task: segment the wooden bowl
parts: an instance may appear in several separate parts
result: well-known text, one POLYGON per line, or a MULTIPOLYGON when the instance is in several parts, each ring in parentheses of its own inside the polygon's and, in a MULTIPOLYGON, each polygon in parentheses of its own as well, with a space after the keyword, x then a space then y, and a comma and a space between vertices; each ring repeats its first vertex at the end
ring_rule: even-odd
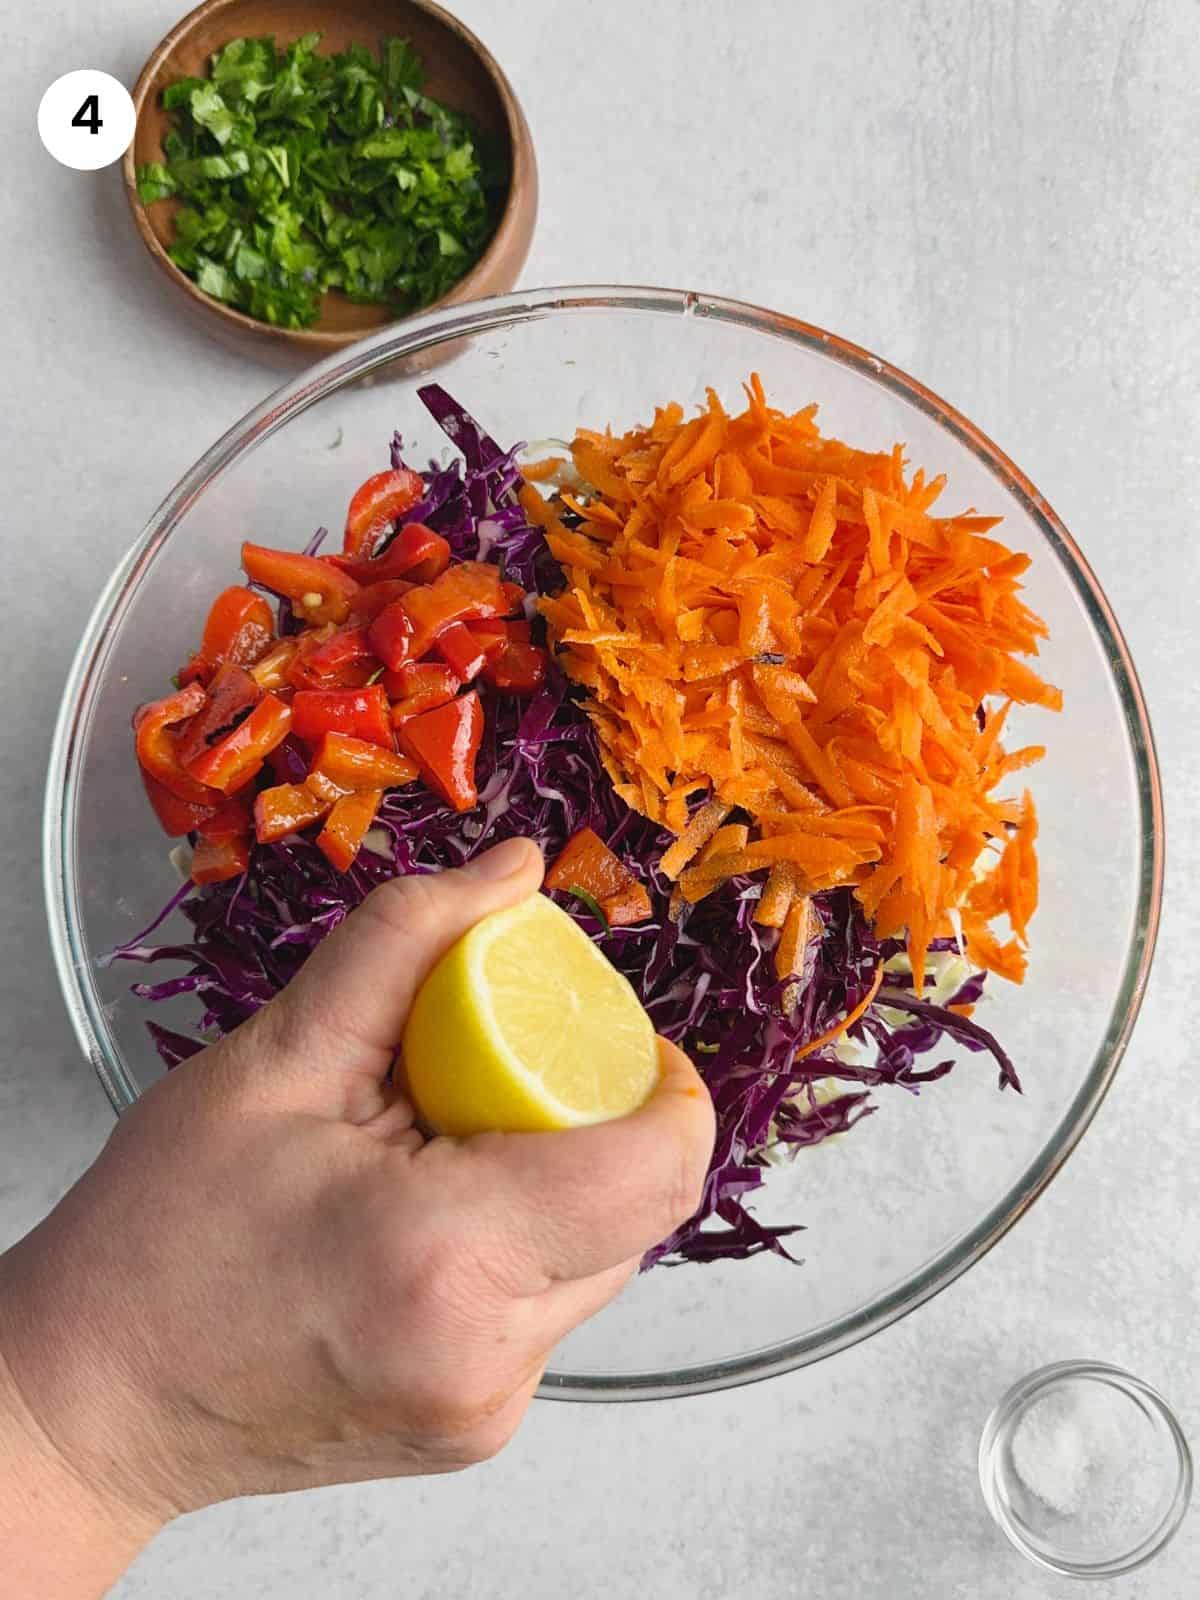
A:
POLYGON ((207 76, 209 57, 235 37, 273 35, 281 48, 307 32, 321 32, 323 51, 339 52, 355 41, 374 49, 383 37, 402 36, 410 41, 426 66, 428 94, 455 109, 467 113, 504 145, 509 156, 510 184, 500 222, 483 256, 447 293, 423 311, 501 293, 513 288, 529 251, 537 208, 537 171, 531 137, 525 117, 506 76, 483 43, 459 21, 430 0, 206 0, 167 33, 145 64, 132 93, 137 119, 134 140, 123 159, 124 188, 138 232, 152 260, 181 293, 180 303, 214 338, 278 365, 309 364, 401 319, 388 304, 356 304, 335 291, 324 294, 319 322, 304 330, 284 329, 259 321, 208 296, 171 260, 166 250, 173 240, 176 203, 167 199, 146 207, 137 194, 136 171, 141 164, 162 159, 162 141, 171 123, 160 102, 163 89, 180 76, 207 76))

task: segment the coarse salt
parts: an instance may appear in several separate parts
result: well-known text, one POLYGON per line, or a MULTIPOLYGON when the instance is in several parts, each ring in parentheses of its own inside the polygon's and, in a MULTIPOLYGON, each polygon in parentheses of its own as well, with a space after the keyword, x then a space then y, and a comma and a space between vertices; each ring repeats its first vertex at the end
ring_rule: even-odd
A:
POLYGON ((1151 1421, 1134 1401, 1106 1383, 1088 1382, 1053 1390, 1035 1400, 1020 1419, 1012 1437, 1011 1455, 1014 1468, 1024 1487, 1052 1512, 1116 1532, 1119 1525, 1127 1526, 1131 1534, 1153 1516, 1162 1492, 1163 1457, 1151 1421))

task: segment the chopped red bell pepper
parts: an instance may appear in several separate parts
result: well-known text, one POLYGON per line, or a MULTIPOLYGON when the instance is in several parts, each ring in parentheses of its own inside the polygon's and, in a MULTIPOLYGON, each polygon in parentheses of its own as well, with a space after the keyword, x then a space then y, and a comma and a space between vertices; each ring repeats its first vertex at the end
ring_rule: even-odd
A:
POLYGON ((548 657, 546 651, 537 646, 510 638, 499 653, 489 659, 484 668, 482 676, 487 683, 501 692, 519 694, 532 694, 544 683, 548 666, 548 657))
POLYGON ((176 751, 180 764, 190 771, 194 762, 233 727, 258 702, 262 692, 253 677, 243 668, 231 662, 226 662, 218 666, 209 683, 206 704, 179 733, 176 751))
POLYGON ((389 604, 371 623, 367 635, 371 649, 389 671, 398 671, 411 657, 415 628, 406 608, 408 595, 389 604))
POLYGON ((478 694, 471 691, 439 707, 403 721, 397 732, 402 749, 418 763, 425 782, 459 812, 469 811, 477 804, 478 796, 475 780, 475 766, 484 726, 484 715, 478 694))
POLYGON ((350 867, 366 834, 373 823, 384 793, 377 789, 347 794, 337 801, 329 812, 325 825, 317 839, 318 846, 336 870, 344 872, 350 867))
POLYGON ((501 642, 507 637, 508 620, 501 617, 488 617, 474 620, 464 625, 469 627, 472 633, 481 639, 495 640, 501 642))
POLYGON ((498 654, 503 649, 507 636, 504 630, 506 625, 503 619, 481 619, 475 622, 452 625, 463 627, 470 635, 475 645, 486 660, 498 654))
MULTIPOLYGON (((310 792, 319 799, 331 805, 347 793, 351 791, 325 774, 314 768, 309 774, 305 781, 310 792)), ((382 748, 377 745, 371 748, 382 748)))
POLYGON ((352 498, 348 509, 342 550, 349 557, 370 557, 397 518, 416 504, 424 494, 424 483, 419 474, 406 468, 399 468, 373 475, 361 485, 352 498))
POLYGON ((597 902, 611 926, 624 926, 644 920, 652 911, 650 898, 643 884, 591 828, 583 827, 573 834, 558 857, 546 873, 545 886, 549 889, 568 892, 580 888, 597 902))
POLYGON ((251 781, 261 768, 266 757, 287 735, 292 719, 292 709, 276 695, 269 693, 263 696, 248 716, 227 736, 209 749, 192 764, 191 772, 197 779, 226 794, 232 793, 251 781))
POLYGON ((368 624, 372 621, 389 605, 400 598, 415 586, 411 581, 403 579, 392 579, 363 586, 352 602, 350 616, 352 620, 368 624))
POLYGON ((251 831, 252 823, 250 796, 244 791, 226 798, 220 806, 198 824, 197 831, 201 838, 215 842, 242 837, 251 831))
POLYGON ((165 833, 171 837, 180 837, 196 830, 202 822, 213 814, 213 807, 181 799, 144 769, 139 766, 139 770, 148 799, 165 833))
POLYGON ((211 806, 219 802, 211 788, 184 769, 178 758, 178 736, 173 730, 176 725, 194 716, 203 709, 207 696, 201 683, 194 681, 169 696, 141 707, 134 715, 135 745, 138 760, 143 770, 179 799, 201 806, 211 806))
POLYGON ((415 762, 377 744, 336 732, 326 734, 316 749, 308 783, 317 793, 326 792, 323 785, 326 781, 344 792, 401 786, 411 782, 418 776, 419 770, 415 762))
POLYGON ((250 675, 262 690, 269 691, 281 689, 289 684, 288 671, 300 645, 300 638, 293 637, 277 641, 250 669, 250 675))
POLYGON ((652 906, 648 892, 643 884, 635 879, 627 888, 599 902, 611 927, 629 926, 643 921, 651 915, 652 906))
POLYGON ((295 613, 308 623, 344 622, 359 587, 355 580, 328 563, 300 553, 271 549, 246 542, 242 547, 242 564, 249 577, 264 587, 292 601, 295 613))
POLYGON ((383 670, 382 665, 373 656, 348 665, 340 670, 335 677, 324 680, 327 685, 352 688, 364 688, 379 680, 383 670))
POLYGON ((248 869, 250 852, 250 838, 248 834, 215 840, 200 839, 193 850, 190 877, 195 884, 201 885, 225 881, 242 875, 248 869))
POLYGON ((300 636, 296 651, 286 669, 286 681, 292 688, 306 689, 359 688, 365 686, 380 669, 380 663, 374 657, 366 641, 366 629, 356 622, 339 629, 330 624, 310 629, 300 636))
POLYGON ((379 559, 381 566, 390 563, 392 571, 403 565, 406 576, 419 583, 430 583, 448 569, 451 555, 449 543, 445 538, 423 524, 413 523, 402 529, 393 543, 379 559))
POLYGON ((214 602, 207 619, 199 649, 179 675, 181 685, 196 680, 206 683, 219 665, 227 661, 243 667, 253 664, 264 654, 275 635, 273 610, 264 598, 245 586, 233 586, 223 591, 214 602))
POLYGON ((527 592, 519 585, 512 582, 506 581, 500 586, 505 603, 506 614, 513 614, 522 612, 527 592))
POLYGON ((453 669, 442 663, 428 662, 414 663, 409 662, 398 673, 384 672, 384 686, 394 702, 391 708, 391 719, 394 727, 407 718, 453 700, 462 687, 462 683, 453 669))
POLYGON ((432 645, 438 633, 450 623, 499 616, 505 607, 498 570, 494 565, 477 562, 462 562, 450 567, 430 584, 415 589, 402 600, 414 624, 414 634, 411 653, 413 659, 420 659, 432 645))
POLYGON ((330 555, 321 558, 364 586, 370 587, 382 582, 395 581, 402 578, 414 583, 428 583, 441 574, 450 565, 450 547, 447 540, 423 524, 411 523, 399 530, 382 554, 370 559, 358 559, 347 556, 330 555))
POLYGON ((308 690, 296 692, 292 707, 292 730, 300 738, 314 746, 328 732, 342 732, 392 750, 393 742, 390 725, 388 696, 380 683, 357 689, 308 690))
POLYGON ((516 642, 530 643, 532 635, 531 624, 523 619, 487 618, 465 624, 491 655, 499 652, 507 639, 516 642))
POLYGON ((256 837, 260 843, 270 843, 299 831, 324 817, 330 810, 334 800, 319 797, 305 784, 283 784, 259 791, 254 802, 254 825, 256 837))
POLYGON ((310 656, 337 633, 336 625, 330 623, 306 629, 295 641, 295 650, 285 670, 286 683, 293 688, 320 688, 337 686, 327 684, 309 669, 310 656))
POLYGON ((344 626, 316 646, 306 657, 305 663, 308 673, 327 686, 347 686, 360 687, 360 683, 349 683, 347 673, 357 675, 365 665, 367 678, 379 665, 368 639, 367 629, 361 622, 344 626))
POLYGON ((573 884, 582 888, 599 903, 626 888, 630 881, 637 881, 635 876, 591 827, 582 827, 572 834, 560 854, 547 870, 544 881, 545 887, 554 890, 566 890, 573 884))
POLYGON ((434 643, 435 650, 454 671, 463 682, 470 682, 478 676, 492 651, 485 650, 482 641, 463 622, 455 622, 450 624, 438 634, 434 643))

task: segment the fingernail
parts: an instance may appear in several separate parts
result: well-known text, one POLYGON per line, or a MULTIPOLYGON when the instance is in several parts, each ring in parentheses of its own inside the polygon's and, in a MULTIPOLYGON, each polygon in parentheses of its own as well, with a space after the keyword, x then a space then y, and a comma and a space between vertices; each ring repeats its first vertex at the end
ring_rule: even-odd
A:
POLYGON ((536 848, 529 839, 513 838, 499 844, 468 863, 463 871, 474 878, 485 881, 499 881, 512 876, 529 865, 531 851, 536 848))

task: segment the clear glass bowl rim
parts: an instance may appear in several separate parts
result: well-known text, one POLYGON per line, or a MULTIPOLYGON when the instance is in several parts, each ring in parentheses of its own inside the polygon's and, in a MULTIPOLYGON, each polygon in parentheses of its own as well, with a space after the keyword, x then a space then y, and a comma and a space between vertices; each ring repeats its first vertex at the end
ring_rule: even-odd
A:
POLYGON ((333 391, 434 345, 563 312, 597 310, 719 319, 805 346, 905 398, 963 444, 1019 503, 1038 528, 1064 568, 1103 645, 1124 716, 1136 767, 1140 865, 1136 924, 1105 1036, 1071 1104, 1034 1160, 977 1224, 912 1274, 865 1305, 791 1340, 683 1370, 613 1375, 548 1371, 538 1392, 545 1397, 593 1401, 659 1399, 719 1389, 778 1375, 834 1354, 894 1322, 942 1290, 994 1246, 1042 1192, 1079 1141, 1113 1081, 1142 1002, 1159 925, 1164 865, 1162 784, 1147 709, 1130 653, 1102 589, 1073 538, 1042 495, 1012 461, 968 419, 918 381, 867 350, 799 319, 708 293, 639 286, 579 285, 526 290, 414 317, 335 354, 278 388, 213 444, 165 498, 111 578, 96 603, 69 671, 52 741, 43 818, 44 890, 52 951, 69 1015, 79 1042, 119 1116, 138 1096, 113 1039, 86 949, 77 878, 76 839, 80 763, 107 657, 131 598, 175 526, 210 482, 256 444, 333 391))
POLYGON ((1095 1579, 1120 1576, 1140 1568, 1162 1551, 1178 1531, 1191 1501, 1194 1470, 1190 1447, 1172 1407, 1157 1390, 1128 1370, 1106 1362, 1078 1359, 1053 1363, 1030 1372, 1013 1384, 995 1406, 981 1433, 978 1458, 981 1492, 994 1521, 1017 1550, 1037 1566, 1064 1576, 1095 1579), (1138 1403, 1149 1407, 1160 1417, 1175 1448, 1178 1472, 1174 1497, 1158 1526, 1131 1549, 1101 1562, 1079 1563, 1056 1559, 1028 1542, 1009 1516, 995 1488, 995 1451, 1022 1411, 1038 1395, 1061 1381, 1077 1379, 1104 1380, 1138 1403))

